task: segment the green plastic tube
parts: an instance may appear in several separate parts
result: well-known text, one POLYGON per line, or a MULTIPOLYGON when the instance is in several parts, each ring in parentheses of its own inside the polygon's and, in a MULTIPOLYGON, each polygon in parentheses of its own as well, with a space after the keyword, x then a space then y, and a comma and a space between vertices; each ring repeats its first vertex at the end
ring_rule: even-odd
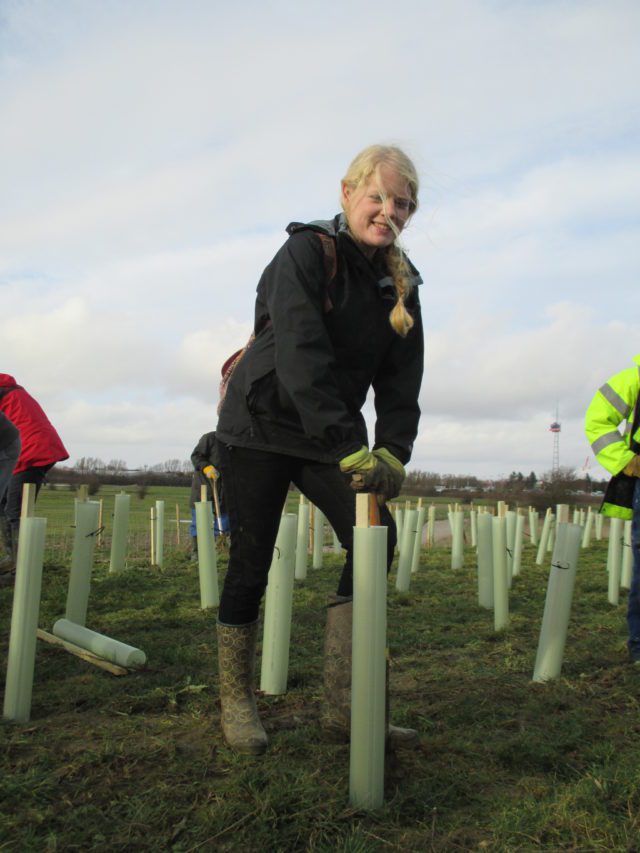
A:
POLYGON ((560 523, 558 527, 552 558, 540 635, 533 676, 533 681, 540 682, 558 677, 561 671, 566 641, 579 552, 582 538, 582 531, 579 525, 560 523))
POLYGON ((427 535, 427 543, 428 547, 433 547, 435 542, 435 530, 436 512, 435 505, 431 504, 428 510, 427 535))
POLYGON ((314 536, 313 543, 312 566, 315 569, 321 569, 323 565, 324 547, 324 529, 325 517, 321 510, 316 506, 314 506, 313 522, 314 536))
POLYGON ((65 614, 67 619, 79 625, 85 625, 89 598, 91 577, 98 526, 98 518, 100 510, 100 502, 90 501, 76 501, 75 508, 76 524, 72 554, 65 614))
POLYGON ((516 523, 517 521, 515 510, 508 510, 505 514, 506 555, 507 557, 507 573, 509 588, 512 586, 513 572, 513 559, 515 544, 516 523))
POLYGON ((603 536, 603 526, 604 518, 602 514, 598 513, 595 520, 595 532, 597 541, 601 541, 603 536))
POLYGON ((417 511, 416 532, 414 540, 413 552, 411 566, 411 573, 413 574, 417 572, 419 568, 420 556, 422 548, 423 533, 427 508, 424 506, 420 506, 417 511))
POLYGON ((536 565, 542 565, 544 561, 547 548, 552 520, 552 513, 550 508, 548 508, 545 514, 536 557, 536 565))
POLYGON ((155 504, 156 510, 155 541, 155 563, 159 568, 163 568, 164 542, 165 503, 165 500, 157 500, 155 504))
POLYGON ((123 492, 115 495, 112 537, 109 572, 114 573, 124 570, 126 557, 130 506, 130 495, 123 492))
POLYGON ((524 535, 524 529, 525 517, 521 513, 517 513, 516 518, 514 540, 513 546, 512 569, 512 577, 516 577, 520 574, 524 535))
POLYGON ((536 546, 538 545, 538 529, 539 519, 538 512, 534 508, 530 507, 529 510, 529 533, 531 545, 536 546))
POLYGON ((351 727, 349 795, 351 805, 356 808, 375 809, 382 806, 384 795, 386 648, 386 570, 387 527, 354 527, 354 576, 351 727))
POLYGON ((582 549, 590 547, 593 525, 593 521, 594 515, 591 508, 589 506, 585 519, 581 544, 582 549))
POLYGON ((309 505, 301 503, 298 508, 297 525, 296 550, 295 555, 295 580, 304 580, 307 578, 308 556, 309 518, 309 505))
POLYGON ((404 511, 403 532, 403 539, 400 547, 396 581, 396 589, 400 592, 405 592, 409 591, 412 560, 417 528, 417 521, 418 511, 409 509, 404 511))
POLYGON ((260 689, 265 693, 271 695, 278 695, 286 693, 288 672, 295 562, 297 519, 296 514, 284 514, 281 519, 273 557, 269 572, 265 600, 260 689))
POLYGON ((78 646, 110 662, 129 669, 144 667, 146 661, 146 654, 141 650, 91 630, 83 626, 77 625, 66 619, 60 619, 53 626, 52 633, 60 639, 78 646))
POLYGON ((3 712, 4 719, 27 723, 30 718, 41 588, 46 526, 46 519, 33 517, 21 518, 9 643, 3 712))
POLYGON ((463 568, 464 562, 464 511, 457 510, 449 513, 452 535, 451 558, 451 569, 456 570, 463 568))
POLYGON ((398 552, 401 549, 403 532, 404 518, 404 510, 398 506, 395 510, 394 514, 395 518, 397 534, 397 547, 398 552))
POLYGON ((198 561, 201 604, 201 609, 213 608, 219 606, 219 593, 215 539, 213 529, 213 514, 211 501, 197 501, 195 505, 197 542, 198 546, 198 561))
POLYGON ((492 610, 494 605, 493 584, 493 555, 492 532, 492 516, 488 513, 484 512, 478 514, 477 524, 478 534, 477 559, 478 583, 478 603, 480 607, 492 610))
POLYGON ((502 517, 492 517, 492 524, 494 599, 494 629, 498 631, 503 629, 508 625, 509 614, 508 572, 507 565, 506 542, 506 519, 502 517))
POLYGON ((477 511, 474 509, 470 509, 470 529, 471 547, 477 548, 477 511))

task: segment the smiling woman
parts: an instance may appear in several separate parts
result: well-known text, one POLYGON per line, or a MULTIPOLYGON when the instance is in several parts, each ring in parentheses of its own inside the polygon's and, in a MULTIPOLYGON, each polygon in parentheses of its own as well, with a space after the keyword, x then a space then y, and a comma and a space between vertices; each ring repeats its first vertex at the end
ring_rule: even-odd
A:
MULTIPOLYGON (((325 514, 346 552, 343 571, 327 617, 324 727, 342 735, 348 732, 350 711, 352 556, 356 489, 377 494, 382 524, 388 528, 387 566, 391 564, 396 538, 395 524, 385 502, 399 493, 417 430, 420 413, 418 402, 423 366, 423 337, 417 286, 422 281, 397 241, 417 203, 418 180, 411 160, 396 147, 372 146, 355 157, 341 183, 342 213, 331 220, 289 224, 289 238, 265 270, 258 285, 253 340, 232 372, 221 407, 217 431, 218 466, 225 484, 231 536, 229 563, 219 610, 218 637, 223 731, 228 742, 240 752, 261 753, 268 743, 256 711, 252 683, 258 612, 265 588, 283 506, 291 481, 325 514), (375 436, 371 451, 362 410, 370 387, 374 390, 376 415, 375 436)), ((416 734, 389 727, 389 737, 408 740, 416 734)))

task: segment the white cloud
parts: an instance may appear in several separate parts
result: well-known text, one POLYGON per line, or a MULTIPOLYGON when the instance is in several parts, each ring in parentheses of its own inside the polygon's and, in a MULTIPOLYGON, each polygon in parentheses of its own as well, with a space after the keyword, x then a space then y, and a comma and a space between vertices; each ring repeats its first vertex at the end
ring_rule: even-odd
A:
POLYGON ((409 0, 397 15, 381 0, 326 4, 322 12, 286 0, 230 6, 198 0, 96 4, 28 0, 3 5, 0 36, 0 277, 2 364, 41 399, 74 454, 149 464, 188 453, 201 433, 211 428, 220 365, 249 335, 256 283, 291 220, 329 217, 336 211, 339 180, 352 154, 371 141, 397 141, 415 157, 423 175, 423 203, 405 240, 425 281, 421 294, 427 338, 423 425, 413 465, 438 470, 545 470, 551 463, 547 423, 558 400, 563 427, 561 453, 582 463, 581 412, 596 387, 638 350, 637 298, 640 195, 637 101, 639 6, 634 0, 503 3, 492 0, 409 0))

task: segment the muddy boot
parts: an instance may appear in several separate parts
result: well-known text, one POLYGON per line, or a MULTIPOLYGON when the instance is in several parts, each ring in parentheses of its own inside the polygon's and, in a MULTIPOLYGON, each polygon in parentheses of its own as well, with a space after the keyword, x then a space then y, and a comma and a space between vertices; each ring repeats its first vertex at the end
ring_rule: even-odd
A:
POLYGON ((222 710, 221 720, 224 737, 228 744, 237 752, 251 754, 262 754, 266 750, 268 741, 257 712, 253 687, 257 631, 258 623, 237 626, 217 624, 220 694, 222 710))
MULTIPOLYGON (((352 632, 353 608, 352 599, 335 595, 329 597, 325 638, 324 693, 324 708, 321 720, 322 728, 329 734, 348 741, 350 736, 351 714, 351 700, 352 632)), ((387 661, 386 699, 387 743, 388 748, 409 747, 417 742, 418 734, 415 730, 396 727, 388 723, 389 716, 388 663, 387 661)))

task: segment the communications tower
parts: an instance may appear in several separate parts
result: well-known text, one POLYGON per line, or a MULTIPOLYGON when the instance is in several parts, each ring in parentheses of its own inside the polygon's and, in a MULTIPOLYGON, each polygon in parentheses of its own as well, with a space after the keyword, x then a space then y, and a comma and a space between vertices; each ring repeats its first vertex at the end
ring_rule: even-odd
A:
POLYGON ((559 462, 559 439, 561 430, 561 426, 558 415, 558 408, 556 405, 556 412, 555 419, 550 426, 549 430, 553 435, 553 445, 552 466, 551 470, 553 479, 559 474, 560 465, 559 462))

